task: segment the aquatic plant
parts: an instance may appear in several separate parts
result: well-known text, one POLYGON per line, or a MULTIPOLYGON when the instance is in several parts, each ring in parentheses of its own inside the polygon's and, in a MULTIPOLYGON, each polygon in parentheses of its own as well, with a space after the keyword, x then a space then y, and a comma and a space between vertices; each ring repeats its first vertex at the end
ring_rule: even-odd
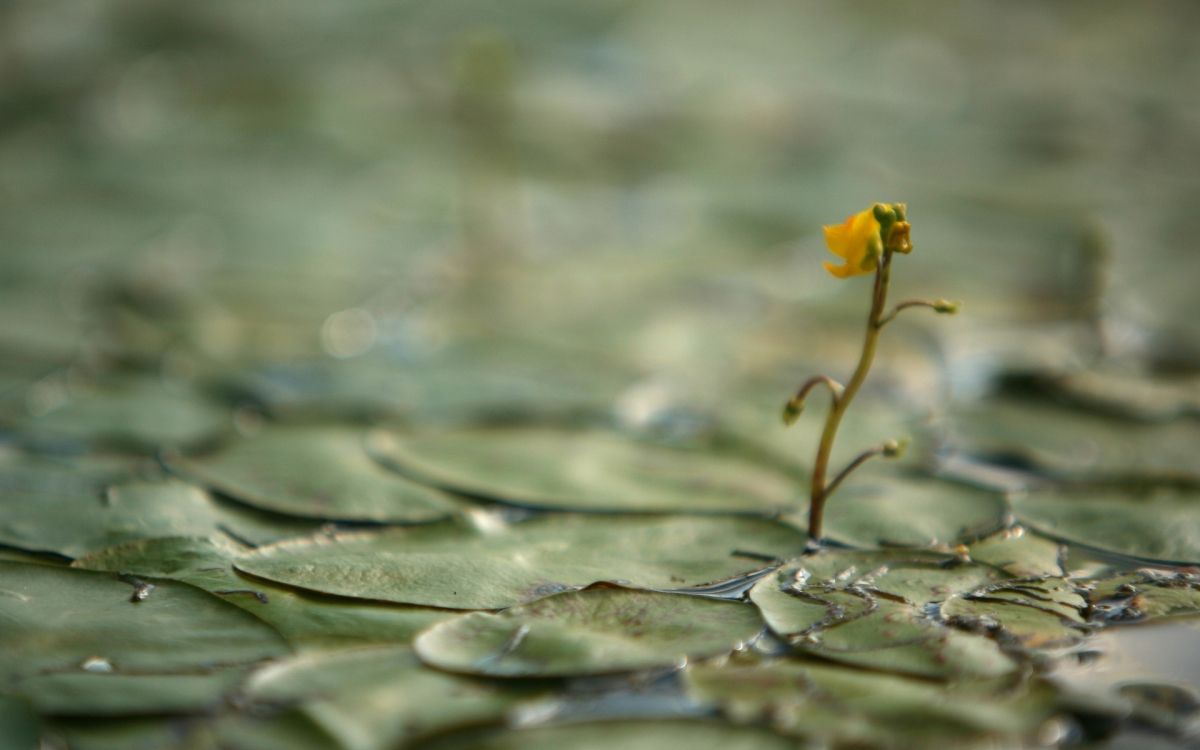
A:
POLYGON ((825 240, 829 250, 844 262, 840 265, 825 261, 824 268, 837 278, 843 279, 874 273, 874 281, 870 307, 862 349, 856 368, 846 386, 824 374, 815 375, 803 383, 783 408, 783 422, 790 426, 799 418, 809 394, 817 387, 826 386, 833 400, 825 421, 811 475, 809 521, 809 547, 815 550, 821 541, 824 509, 828 499, 851 473, 873 457, 895 458, 904 454, 905 441, 890 439, 861 453, 831 479, 827 479, 830 456, 840 423, 850 404, 864 383, 873 363, 880 332, 904 310, 923 307, 945 314, 957 313, 959 303, 942 299, 932 300, 916 299, 900 302, 885 314, 892 262, 896 253, 909 254, 913 249, 906 204, 877 204, 848 217, 841 225, 824 226, 825 240))

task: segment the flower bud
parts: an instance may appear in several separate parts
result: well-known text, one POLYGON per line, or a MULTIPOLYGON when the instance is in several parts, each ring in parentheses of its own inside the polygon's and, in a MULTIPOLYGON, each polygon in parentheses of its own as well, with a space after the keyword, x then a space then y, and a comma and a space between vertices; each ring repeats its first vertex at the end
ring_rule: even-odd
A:
POLYGON ((939 299, 934 301, 932 306, 935 312, 943 314, 956 314, 959 310, 961 306, 960 302, 943 299, 939 299))
POLYGON ((901 458, 905 454, 908 444, 907 438, 902 440, 890 439, 883 443, 882 448, 882 455, 886 458, 901 458))
POLYGON ((873 205, 872 210, 874 217, 881 225, 886 225, 896 220, 897 216, 893 207, 882 203, 877 203, 873 205))
POLYGON ((785 425, 789 426, 795 423, 802 413, 804 406, 804 398, 793 398, 787 402, 782 413, 782 418, 785 425))

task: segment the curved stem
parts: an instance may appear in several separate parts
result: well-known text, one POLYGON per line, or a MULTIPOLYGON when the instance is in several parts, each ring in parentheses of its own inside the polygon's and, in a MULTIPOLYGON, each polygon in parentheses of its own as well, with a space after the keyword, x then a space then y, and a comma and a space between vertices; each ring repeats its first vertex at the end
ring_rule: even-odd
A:
POLYGON ((826 487, 824 493, 825 499, 829 499, 847 476, 871 458, 885 454, 885 449, 881 446, 866 450, 858 456, 839 473, 826 487))
POLYGON ((811 481, 809 521, 809 536, 812 541, 821 539, 824 505, 830 491, 826 484, 826 474, 834 440, 843 415, 864 382, 874 359, 890 278, 891 250, 885 250, 876 271, 873 295, 862 351, 857 367, 841 396, 833 404, 827 416, 820 442, 811 481))
POLYGON ((836 404, 844 390, 842 385, 828 376, 824 375, 815 375, 802 384, 788 403, 797 407, 801 407, 811 391, 816 387, 823 384, 827 387, 830 393, 832 401, 836 404))

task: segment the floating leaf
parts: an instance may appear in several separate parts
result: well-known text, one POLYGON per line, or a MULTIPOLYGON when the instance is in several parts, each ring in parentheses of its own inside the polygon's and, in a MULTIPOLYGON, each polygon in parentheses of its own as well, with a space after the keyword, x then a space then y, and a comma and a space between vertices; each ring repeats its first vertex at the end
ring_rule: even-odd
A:
POLYGON ((542 677, 596 674, 673 666, 693 657, 709 656, 729 651, 758 634, 763 624, 757 612, 743 603, 615 588, 599 588, 557 595, 495 613, 469 613, 438 624, 421 634, 413 645, 424 662, 447 671, 506 677, 542 677))
POLYGON ((1107 418, 1091 413, 1039 403, 1003 399, 957 410, 952 421, 953 442, 962 450, 977 457, 1026 464, 1033 469, 1050 475, 1071 478, 1114 478, 1139 477, 1200 483, 1200 470, 1196 466, 1194 446, 1200 444, 1200 421, 1182 420, 1161 424, 1107 418))
MULTIPOLYGON (((922 478, 889 472, 878 471, 865 478, 855 473, 829 502, 826 510, 825 535, 854 546, 892 546, 929 547, 973 539, 996 531, 1004 525, 1007 509, 1001 494, 932 478, 922 478)), ((806 528, 808 514, 790 517, 797 526, 806 528)))
POLYGON ((691 750, 783 750, 795 748, 791 741, 760 727, 741 727, 708 720, 690 719, 686 721, 614 721, 537 727, 529 729, 502 731, 474 730, 451 735, 423 745, 429 750, 560 750, 567 748, 574 750, 660 750, 664 748, 687 748, 691 750))
POLYGON ((1200 563, 1200 490, 1145 487, 1124 489, 1099 487, 1074 490, 1045 491, 1014 495, 1011 501, 1018 518, 1024 523, 1047 535, 1073 543, 1143 559, 1200 563))
POLYGON ((925 614, 929 604, 946 599, 952 592, 970 590, 1001 575, 982 565, 946 565, 954 559, 914 553, 823 552, 762 579, 749 594, 772 629, 802 651, 828 659, 871 668, 926 677, 993 677, 1011 672, 1016 666, 989 640, 947 628, 925 614))
POLYGON ((73 557, 125 541, 163 536, 188 535, 200 536, 230 533, 257 541, 271 541, 310 532, 315 524, 264 518, 261 513, 237 508, 218 501, 200 489, 177 480, 156 477, 152 479, 133 479, 134 467, 124 463, 79 461, 75 466, 64 462, 13 455, 0 463, 3 467, 0 482, 0 542, 27 550, 48 551, 73 557))
POLYGON ((1088 605, 1093 618, 1105 622, 1118 622, 1141 621, 1163 617, 1200 614, 1200 577, 1191 571, 1167 571, 1152 569, 1144 569, 1095 581, 1085 582, 1088 605))
POLYGON ((237 559, 236 566, 241 571, 289 585, 339 595, 461 609, 498 609, 605 580, 648 589, 678 589, 720 581, 764 567, 762 559, 780 558, 803 548, 804 536, 779 524, 748 518, 599 517, 546 515, 508 526, 494 526, 490 519, 475 527, 454 523, 331 536, 319 536, 261 547, 237 559))
POLYGON ((126 447, 146 451, 168 446, 190 446, 216 437, 232 426, 229 410, 211 401, 187 386, 131 377, 97 385, 73 386, 65 391, 60 401, 43 413, 16 420, 15 424, 25 439, 38 443, 77 443, 85 445, 126 447))
POLYGON ((537 688, 523 689, 491 684, 423 668, 409 648, 385 647, 316 652, 286 659, 261 668, 248 679, 244 691, 247 698, 264 709, 276 706, 293 706, 348 750, 382 750, 435 731, 499 719, 516 703, 544 692, 537 688))
POLYGON ((219 705, 226 695, 232 692, 246 674, 246 668, 230 668, 192 674, 140 674, 92 673, 81 671, 30 675, 16 683, 13 690, 26 698, 42 715, 61 716, 142 716, 172 713, 189 713, 209 710, 219 705))
POLYGON ((1023 527, 1017 526, 997 533, 968 545, 969 556, 971 560, 996 567, 1017 578, 1033 578, 1043 576, 1065 576, 1064 562, 1065 548, 1059 543, 1028 532, 1023 527))
POLYGON ((591 511, 662 512, 747 512, 770 513, 791 505, 797 486, 796 477, 744 456, 703 449, 678 447, 639 440, 610 430, 529 425, 517 425, 414 432, 377 432, 370 443, 372 451, 407 472, 450 489, 531 507, 591 511))
POLYGON ((111 574, 39 565, 0 562, 0 639, 6 646, 0 653, 0 677, 5 679, 36 674, 67 673, 167 674, 211 669, 221 665, 243 664, 288 653, 286 645, 274 630, 241 610, 189 585, 167 581, 155 581, 153 591, 141 601, 132 601, 135 587, 111 574))
POLYGON ((141 576, 176 579, 200 587, 249 612, 272 626, 293 645, 323 648, 348 644, 407 643, 423 628, 447 616, 446 611, 337 597, 280 586, 264 580, 242 578, 233 570, 232 560, 239 553, 232 547, 197 538, 163 538, 129 543, 102 550, 79 559, 74 565, 93 570, 121 571, 141 576))
POLYGON ((973 689, 968 685, 945 686, 905 677, 847 669, 806 661, 787 660, 763 664, 689 667, 683 674, 686 691, 696 700, 718 706, 728 716, 739 721, 754 721, 768 716, 772 727, 787 734, 812 739, 840 747, 925 748, 929 747, 982 748, 1021 746, 1034 738, 1041 726, 1057 712, 1054 690, 1041 682, 998 695, 987 689, 973 689))
POLYGON ((1084 612, 1087 604, 1074 583, 1058 578, 1002 582, 950 598, 940 605, 940 615, 956 627, 995 634, 1000 633, 1030 648, 1042 648, 1069 644, 1083 638, 1087 633, 1084 612))
POLYGON ((424 522, 446 518, 462 506, 446 494, 392 473, 371 459, 364 448, 362 430, 354 428, 284 425, 267 427, 252 436, 235 439, 213 454, 193 457, 173 457, 168 460, 173 469, 212 488, 251 505, 274 512, 318 519, 384 522, 424 522))

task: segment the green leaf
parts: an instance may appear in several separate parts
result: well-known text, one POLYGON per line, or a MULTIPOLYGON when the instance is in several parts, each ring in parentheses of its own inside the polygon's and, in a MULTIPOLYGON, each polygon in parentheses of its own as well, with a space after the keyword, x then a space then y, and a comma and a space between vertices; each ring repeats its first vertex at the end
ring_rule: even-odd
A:
POLYGON ((273 629, 241 610, 189 585, 168 581, 157 581, 144 599, 134 602, 135 584, 123 582, 113 574, 0 561, 0 639, 6 646, 0 653, 0 678, 7 680, 35 674, 64 673, 170 674, 208 670, 221 666, 244 664, 288 653, 287 645, 273 629))
POLYGON ((108 446, 148 451, 164 447, 190 446, 216 437, 232 427, 231 411, 205 398, 189 386, 138 377, 124 377, 102 383, 81 385, 72 382, 46 410, 13 420, 24 440, 38 444, 76 443, 88 446, 108 446))
POLYGON ((930 604, 946 599, 953 592, 973 589, 1001 577, 1000 573, 982 565, 952 564, 954 559, 911 552, 825 552, 809 557, 759 581, 750 592, 751 600, 758 606, 772 630, 802 652, 853 665, 930 678, 989 678, 1011 673, 1016 665, 990 640, 946 627, 926 614, 930 604))
POLYGON ((1035 402, 1002 399, 956 410, 952 416, 952 440, 962 451, 978 457, 1026 463, 1035 470, 1052 476, 1073 479, 1091 479, 1139 477, 1147 479, 1178 480, 1200 483, 1200 471, 1197 467, 1194 446, 1200 444, 1200 420, 1181 420, 1160 424, 1108 418, 1091 413, 1035 402))
POLYGON ((713 666, 700 664, 690 667, 682 673, 686 690, 693 699, 719 707, 732 720, 750 722, 767 716, 772 726, 784 733, 839 747, 923 747, 985 748, 1023 746, 1034 738, 1041 726, 1057 712, 1056 695, 1050 686, 1036 682, 997 695, 989 688, 980 689, 967 684, 944 686, 912 678, 842 668, 808 661, 786 660, 762 664, 713 666))
POLYGON ((370 443, 371 451, 406 472, 443 487, 527 507, 583 511, 662 512, 716 512, 773 513, 790 506, 797 489, 797 477, 747 457, 700 446, 682 447, 636 439, 611 430, 533 425, 511 425, 410 432, 377 432, 370 443))
POLYGON ((200 587, 247 611, 276 629, 295 647, 324 648, 349 644, 408 643, 417 632, 448 615, 446 611, 332 596, 280 586, 261 579, 240 577, 233 569, 232 561, 239 551, 229 545, 198 538, 164 538, 129 543, 102 550, 79 559, 74 564, 85 569, 129 572, 136 575, 175 579, 200 587))
POLYGON ((0 694, 0 746, 10 750, 39 750, 40 722, 27 702, 7 695, 0 694))
POLYGON ((1034 578, 1044 576, 1065 576, 1063 557, 1066 549, 1059 543, 1028 532, 1024 527, 1016 526, 979 540, 968 545, 969 558, 973 561, 993 566, 1015 577, 1022 578, 1034 578))
POLYGON ((1125 489, 1097 487, 1071 490, 1033 492, 1014 495, 1011 500, 1015 512, 1022 522, 1047 535, 1077 544, 1143 559, 1187 563, 1200 562, 1200 490, 1192 490, 1150 487, 1125 489))
POLYGON ((243 572, 293 586, 339 595, 461 609, 498 609, 604 581, 651 589, 680 589, 721 581, 762 568, 762 558, 781 558, 803 548, 804 536, 782 525, 752 518, 698 518, 546 515, 508 526, 489 516, 478 515, 475 525, 452 523, 370 532, 324 535, 261 547, 238 558, 235 564, 243 572))
POLYGON ((31 675, 16 683, 13 690, 26 698, 40 714, 55 716, 143 716, 163 714, 201 712, 215 708, 240 682, 248 671, 244 667, 223 669, 193 674, 137 674, 66 672, 31 675))
MULTIPOLYGON (((953 544, 992 533, 1004 526, 1007 510, 1002 494, 941 480, 899 474, 880 468, 861 476, 857 473, 847 479, 826 505, 825 535, 850 545, 870 547, 887 546, 928 547, 953 544)), ((798 528, 807 528, 807 513, 788 517, 798 528)))
POLYGON ((173 535, 222 536, 227 531, 255 541, 272 541, 313 531, 315 524, 265 517, 262 513, 215 500, 205 491, 177 480, 164 478, 154 468, 143 468, 131 463, 82 459, 72 463, 13 454, 0 460, 3 471, 0 483, 0 542, 28 550, 53 552, 72 557, 124 541, 173 535))
POLYGON ((348 750, 383 750, 433 732, 502 718, 516 703, 544 693, 544 688, 498 687, 492 684, 423 668, 410 649, 399 647, 370 648, 315 652, 285 659, 259 669, 245 684, 245 697, 263 709, 275 706, 292 706, 348 750))
POLYGON ((231 441, 215 453, 194 457, 170 456, 168 465, 183 475, 255 507, 279 513, 317 519, 407 523, 439 520, 457 512, 462 505, 442 492, 394 474, 372 460, 364 448, 364 433, 360 428, 282 425, 267 427, 252 435, 231 441))
POLYGON ((474 612, 439 623, 422 633, 413 644, 419 657, 428 664, 447 671, 505 677, 549 677, 596 674, 675 666, 692 658, 709 656, 732 650, 760 633, 763 623, 757 612, 743 603, 615 588, 599 588, 561 594, 495 613, 474 612))
POLYGON ((1082 582, 1093 616, 1105 623, 1140 622, 1163 617, 1200 615, 1200 577, 1191 571, 1167 571, 1155 569, 1143 569, 1103 579, 1082 582))
POLYGON ((616 721, 549 726, 507 731, 469 731, 456 734, 422 745, 429 750, 553 750, 614 750, 661 750, 665 748, 686 748, 690 750, 787 750, 795 747, 790 740, 758 727, 739 727, 710 720, 693 718, 688 720, 616 721))

